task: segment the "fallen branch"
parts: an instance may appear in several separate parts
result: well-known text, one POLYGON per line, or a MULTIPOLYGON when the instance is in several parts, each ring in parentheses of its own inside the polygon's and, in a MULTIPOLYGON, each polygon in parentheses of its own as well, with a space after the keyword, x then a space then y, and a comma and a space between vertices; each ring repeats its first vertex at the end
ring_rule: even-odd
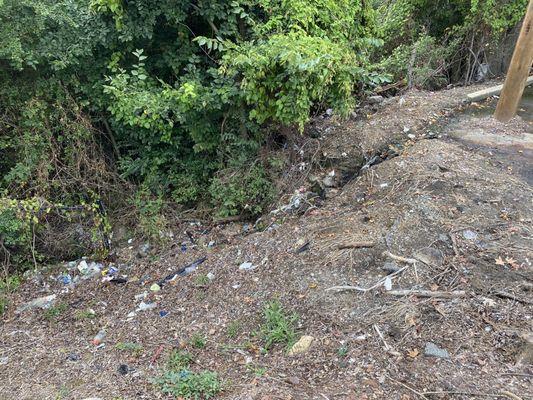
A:
POLYGON ((406 289, 404 290, 391 290, 386 292, 387 294, 395 296, 408 296, 412 295, 420 297, 437 298, 458 298, 467 296, 465 291, 454 291, 450 292, 440 291, 418 290, 412 289, 406 289))
POLYGON ((383 285, 387 279, 391 279, 395 276, 401 273, 411 265, 415 265, 418 261, 415 259, 406 258, 399 256, 393 254, 387 251, 382 254, 387 256, 397 261, 410 264, 390 274, 376 282, 375 284, 368 288, 364 288, 357 286, 344 285, 342 286, 335 286, 325 289, 327 291, 354 291, 367 292, 377 288, 383 285))
POLYGON ((533 301, 530 300, 525 298, 519 297, 507 292, 503 291, 496 291, 492 293, 497 296, 497 297, 510 299, 524 304, 533 304, 533 301))
POLYGON ((354 242, 337 245, 339 250, 348 249, 367 248, 375 246, 375 242, 366 241, 363 241, 359 242, 354 242))
POLYGON ((400 256, 395 255, 387 251, 386 250, 383 254, 383 255, 393 259, 394 260, 405 263, 410 264, 415 264, 419 261, 418 260, 411 258, 407 258, 400 256))

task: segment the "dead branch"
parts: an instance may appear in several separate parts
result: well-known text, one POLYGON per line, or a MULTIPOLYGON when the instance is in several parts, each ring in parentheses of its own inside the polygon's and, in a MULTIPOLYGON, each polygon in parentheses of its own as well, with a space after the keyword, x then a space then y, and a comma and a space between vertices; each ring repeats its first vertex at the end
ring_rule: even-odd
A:
POLYGON ((420 297, 437 298, 457 298, 466 296, 466 291, 451 291, 453 292, 437 291, 420 290, 410 289, 405 289, 403 290, 394 290, 388 291, 385 293, 395 296, 408 296, 412 295, 420 297))
POLYGON ((375 246, 375 242, 367 241, 362 241, 360 242, 356 242, 340 244, 339 243, 338 248, 339 250, 348 249, 367 248, 375 246))
POLYGON ((383 254, 383 255, 393 259, 394 260, 405 263, 410 264, 416 264, 418 260, 411 258, 407 258, 400 256, 395 255, 387 251, 386 250, 383 254))
POLYGON ((525 304, 533 304, 533 301, 530 300, 525 298, 519 297, 507 292, 503 291, 496 291, 492 293, 497 296, 497 297, 509 299, 525 304))

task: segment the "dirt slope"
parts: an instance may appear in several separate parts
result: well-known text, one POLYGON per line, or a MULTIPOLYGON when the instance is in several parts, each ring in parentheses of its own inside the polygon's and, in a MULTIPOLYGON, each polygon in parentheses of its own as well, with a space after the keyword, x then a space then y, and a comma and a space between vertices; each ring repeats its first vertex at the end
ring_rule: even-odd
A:
MULTIPOLYGON (((363 155, 390 144, 393 124, 401 147, 398 156, 371 167, 340 189, 333 189, 322 207, 308 210, 304 215, 277 214, 264 231, 244 233, 242 223, 218 227, 178 226, 176 244, 186 238, 185 228, 197 241, 183 253, 179 244, 142 259, 136 256, 137 245, 120 251, 121 270, 129 276, 128 284, 114 285, 93 279, 70 290, 48 276, 60 273, 57 269, 27 281, 15 296, 16 307, 31 298, 58 293, 58 303, 69 305, 54 318, 40 310, 8 311, 0 326, 0 399, 166 399, 149 381, 164 367, 167 354, 175 347, 185 347, 195 356, 194 370, 214 370, 225 382, 225 389, 216 399, 467 399, 486 395, 495 398, 533 398, 531 358, 525 338, 532 330, 532 245, 533 191, 523 168, 531 170, 532 157, 521 159, 519 169, 514 158, 527 156, 527 149, 512 146, 497 150, 453 139, 445 134, 439 139, 422 138, 432 117, 423 103, 441 95, 432 113, 446 113, 459 104, 457 92, 444 101, 445 94, 412 93, 407 96, 410 106, 402 110, 394 103, 385 106, 368 120, 325 132, 322 149, 327 153, 350 154, 349 143, 363 155), (312 335, 315 339, 310 350, 300 355, 288 356, 283 346, 275 346, 265 355, 258 350, 263 344, 259 332, 264 304, 277 297, 287 310, 299 314, 298 335, 312 335), (368 292, 326 290, 339 284, 369 289, 386 276, 382 266, 394 263, 404 271, 391 278, 392 290, 406 289, 464 293, 463 298, 446 298, 390 295, 381 284, 368 292), (176 269, 203 256, 208 258, 197 270, 148 295, 157 307, 126 318, 141 302, 134 297, 176 269), (356 143, 368 142, 356 132, 371 132, 368 123, 385 138, 362 150, 356 143), (142 348, 136 355, 115 348, 116 342, 141 344, 142 348), (189 341, 196 332, 208 337, 205 348, 193 348, 189 341), (90 342, 97 331, 106 328, 105 346, 97 347, 90 342), (426 346, 447 350, 448 358, 425 356, 426 346), (372 247, 339 250, 339 246, 372 241, 372 247), (402 126, 411 119, 415 138, 410 140, 402 126), (212 282, 199 282, 198 275, 214 273, 212 282), (258 267, 251 271, 238 270, 243 261, 258 267), (88 308, 95 310, 95 318, 82 318, 88 308), (394 256, 418 260, 413 264, 398 261, 394 256), (122 363, 130 368, 125 376, 117 370, 122 363), (298 254, 296 250, 308 241, 309 249, 298 254), (212 240, 217 244, 212 249, 204 245, 212 240)), ((529 127, 519 123, 512 132, 518 136, 529 127)), ((467 118, 460 123, 463 127, 475 121, 467 118)))

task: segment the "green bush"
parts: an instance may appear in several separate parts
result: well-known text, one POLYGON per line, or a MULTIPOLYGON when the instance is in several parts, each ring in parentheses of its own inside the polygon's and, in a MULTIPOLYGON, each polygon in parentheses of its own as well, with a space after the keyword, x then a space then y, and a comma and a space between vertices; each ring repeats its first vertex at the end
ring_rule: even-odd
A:
POLYGON ((254 216, 266 211, 267 208, 275 198, 275 190, 274 186, 269 179, 263 167, 259 164, 255 164, 250 168, 231 169, 220 171, 213 180, 209 188, 213 206, 216 209, 219 216, 224 217, 237 215, 254 216))

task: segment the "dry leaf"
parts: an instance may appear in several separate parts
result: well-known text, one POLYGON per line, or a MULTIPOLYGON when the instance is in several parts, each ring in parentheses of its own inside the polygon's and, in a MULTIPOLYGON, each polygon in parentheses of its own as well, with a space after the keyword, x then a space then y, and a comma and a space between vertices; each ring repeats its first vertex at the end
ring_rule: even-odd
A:
POLYGON ((511 257, 506 257, 505 261, 509 264, 512 268, 517 269, 519 268, 519 265, 516 260, 511 257))
POLYGON ((505 261, 500 257, 502 256, 498 256, 495 260, 495 263, 496 265, 505 266, 505 261))
POLYGON ((415 349, 410 350, 408 351, 408 355, 409 357, 414 359, 415 358, 420 354, 419 350, 415 348, 415 349))

